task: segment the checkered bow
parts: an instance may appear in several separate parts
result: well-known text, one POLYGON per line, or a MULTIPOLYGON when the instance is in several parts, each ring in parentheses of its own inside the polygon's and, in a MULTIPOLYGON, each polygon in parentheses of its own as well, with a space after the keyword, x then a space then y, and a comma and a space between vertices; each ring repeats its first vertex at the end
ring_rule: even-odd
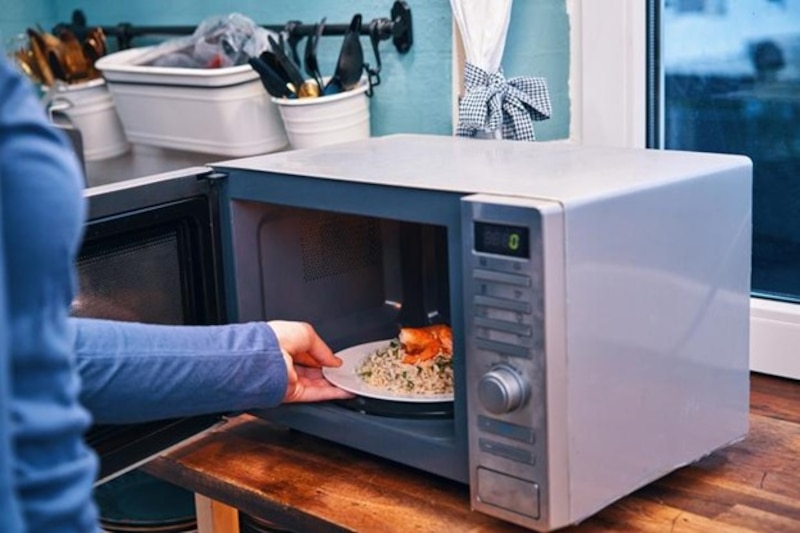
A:
POLYGON ((456 135, 464 137, 474 137, 480 131, 496 131, 502 127, 503 139, 535 141, 533 122, 549 119, 551 115, 551 104, 545 79, 540 77, 518 76, 506 80, 501 68, 493 75, 470 63, 466 63, 464 74, 466 93, 459 103, 459 122, 456 135))

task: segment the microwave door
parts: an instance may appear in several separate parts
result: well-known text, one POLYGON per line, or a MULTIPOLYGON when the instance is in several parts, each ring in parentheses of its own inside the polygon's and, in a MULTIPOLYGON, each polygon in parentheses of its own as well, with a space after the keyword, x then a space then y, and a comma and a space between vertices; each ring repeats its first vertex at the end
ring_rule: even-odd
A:
MULTIPOLYGON (((218 324, 225 321, 218 238, 218 194, 213 172, 203 166, 178 172, 85 189, 89 212, 84 238, 77 263, 79 289, 71 309, 73 315, 78 316, 153 323, 195 325, 218 324)), ((85 437, 100 457, 99 484, 134 468, 160 452, 210 427, 221 420, 220 414, 127 425, 94 425, 85 437)))

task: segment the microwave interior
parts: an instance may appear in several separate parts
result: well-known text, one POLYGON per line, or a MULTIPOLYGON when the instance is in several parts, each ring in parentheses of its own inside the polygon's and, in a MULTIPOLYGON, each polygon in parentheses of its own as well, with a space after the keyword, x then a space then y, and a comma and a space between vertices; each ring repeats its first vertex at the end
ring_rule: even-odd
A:
MULTIPOLYGON (((453 311, 459 303, 460 288, 453 289, 451 280, 460 279, 452 269, 459 268, 457 253, 450 248, 453 226, 444 220, 433 223, 244 200, 231 203, 232 247, 234 251, 235 301, 239 321, 284 319, 310 322, 335 352, 365 343, 396 338, 401 327, 420 327, 433 324, 448 324, 454 329, 454 353, 464 353, 453 311)), ((361 397, 333 403, 292 405, 254 412, 257 416, 452 478, 466 480, 466 455, 461 448, 467 440, 456 428, 463 429, 465 424, 455 425, 466 407, 456 393, 456 401, 421 403, 361 397)), ((464 362, 454 358, 455 383, 463 383, 464 362)))

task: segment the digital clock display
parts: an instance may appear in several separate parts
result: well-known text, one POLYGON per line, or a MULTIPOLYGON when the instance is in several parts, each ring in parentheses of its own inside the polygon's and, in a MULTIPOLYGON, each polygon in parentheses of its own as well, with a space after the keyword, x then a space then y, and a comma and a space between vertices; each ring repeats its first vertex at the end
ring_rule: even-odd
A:
POLYGON ((475 251, 480 252, 523 258, 530 258, 529 241, 529 230, 527 227, 504 225, 479 222, 474 222, 474 231, 475 251))

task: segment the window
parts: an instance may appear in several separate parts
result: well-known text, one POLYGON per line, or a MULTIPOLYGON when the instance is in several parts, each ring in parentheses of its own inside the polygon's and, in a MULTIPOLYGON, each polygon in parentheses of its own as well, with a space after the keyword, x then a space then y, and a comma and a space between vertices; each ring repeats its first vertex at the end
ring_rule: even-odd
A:
POLYGON ((574 113, 571 138, 579 141, 603 144, 738 153, 746 154, 754 161, 754 228, 751 315, 751 369, 800 379, 800 357, 795 352, 800 343, 800 0, 649 0, 645 2, 568 0, 572 19, 572 69, 574 113))

